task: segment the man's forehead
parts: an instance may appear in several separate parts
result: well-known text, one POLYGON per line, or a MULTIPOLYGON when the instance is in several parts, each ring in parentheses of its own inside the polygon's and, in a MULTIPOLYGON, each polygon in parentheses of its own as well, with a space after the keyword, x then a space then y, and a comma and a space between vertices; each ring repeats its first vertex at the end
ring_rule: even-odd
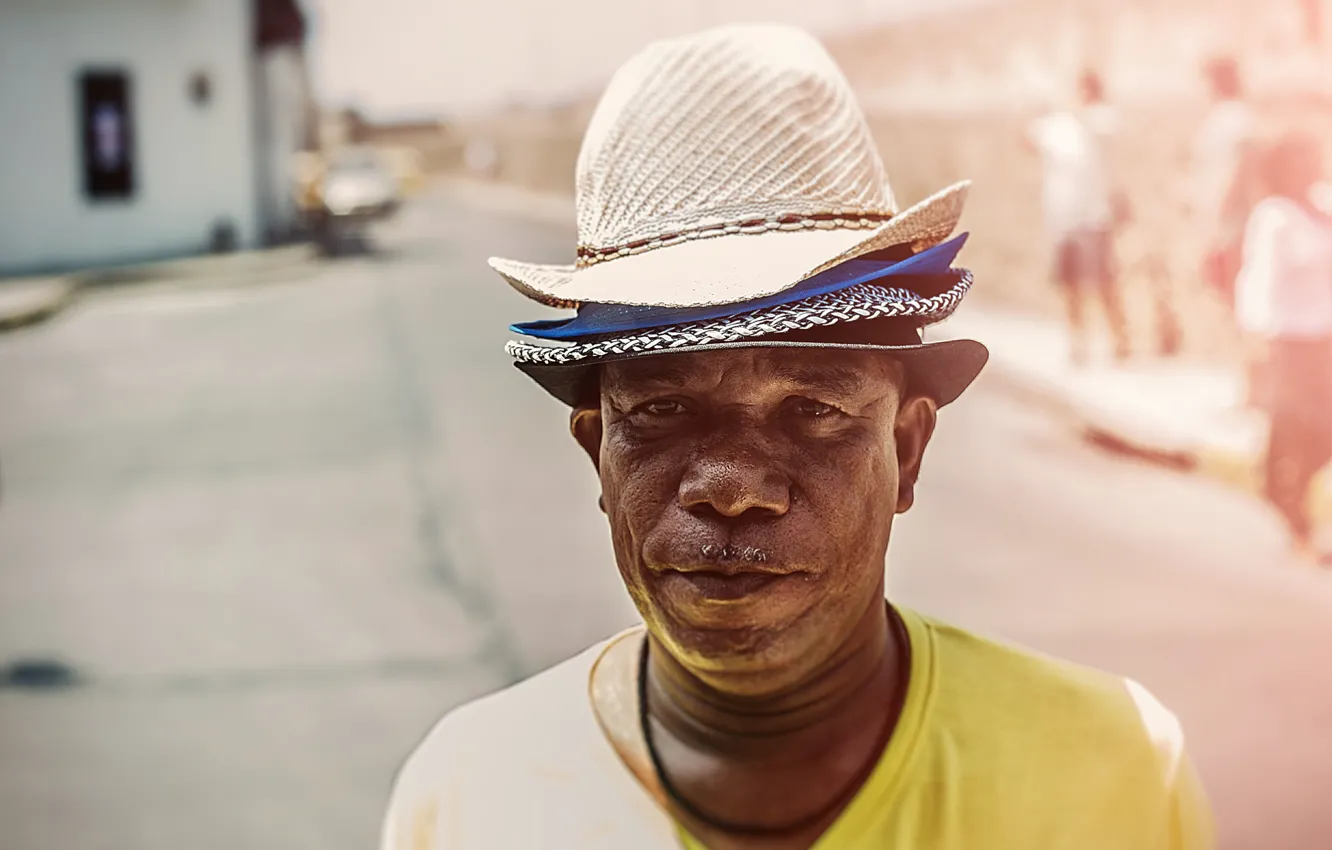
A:
POLYGON ((606 364, 602 383, 608 388, 630 389, 651 386, 691 387, 720 385, 724 383, 773 384, 819 387, 848 393, 887 382, 893 383, 901 370, 900 364, 885 353, 854 350, 799 348, 754 348, 745 349, 667 354, 637 358, 606 364))

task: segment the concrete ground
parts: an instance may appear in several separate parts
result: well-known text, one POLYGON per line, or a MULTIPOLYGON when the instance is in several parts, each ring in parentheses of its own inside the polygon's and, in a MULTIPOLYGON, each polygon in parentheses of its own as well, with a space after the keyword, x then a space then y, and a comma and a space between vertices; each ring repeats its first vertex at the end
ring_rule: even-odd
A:
MULTIPOLYGON (((335 850, 372 847, 393 769, 432 721, 452 705, 556 661, 634 620, 610 559, 591 472, 568 437, 564 412, 504 361, 505 323, 543 315, 485 269, 487 254, 557 260, 570 255, 568 233, 431 194, 380 233, 378 253, 341 259, 263 286, 126 288, 92 294, 49 323, 0 336, 0 668, 24 659, 64 661, 81 677, 72 688, 0 690, 0 845, 10 850, 192 847, 335 850)), ((994 375, 944 414, 915 510, 899 524, 888 571, 894 598, 958 623, 1139 678, 1182 716, 1229 849, 1323 848, 1332 828, 1332 576, 1285 564, 1277 523, 1256 502, 1216 484, 1093 453, 1060 420, 1027 405, 994 375)))

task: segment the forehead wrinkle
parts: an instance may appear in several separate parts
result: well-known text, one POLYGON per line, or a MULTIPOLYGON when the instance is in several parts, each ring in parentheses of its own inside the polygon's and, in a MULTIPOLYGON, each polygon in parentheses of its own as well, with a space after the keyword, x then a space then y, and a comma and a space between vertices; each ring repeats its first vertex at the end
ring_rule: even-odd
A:
POLYGON ((799 387, 816 388, 847 397, 861 396, 869 391, 901 390, 904 368, 900 361, 880 353, 827 351, 813 357, 802 359, 781 358, 773 361, 775 373, 789 383, 799 387))
POLYGON ((698 361, 696 356, 651 356, 640 360, 608 364, 603 369, 603 393, 609 392, 612 397, 618 392, 632 394, 648 391, 680 389, 692 390, 705 385, 720 384, 721 376, 718 370, 698 361))
POLYGON ((902 370, 900 362, 890 359, 886 365, 881 357, 857 357, 850 363, 845 357, 809 356, 792 357, 789 352, 766 349, 751 349, 718 355, 710 353, 684 353, 674 356, 650 357, 638 361, 613 364, 611 385, 623 389, 673 387, 692 389, 711 389, 723 386, 764 385, 789 389, 818 389, 846 396, 862 394, 884 381, 895 386, 902 370))
POLYGON ((683 384, 697 378, 701 370, 692 364, 687 364, 670 357, 653 357, 631 362, 608 364, 611 368, 607 369, 613 377, 612 383, 617 386, 640 384, 683 384))
POLYGON ((865 370, 841 364, 822 364, 818 363, 804 364, 785 363, 778 365, 774 375, 787 383, 795 386, 828 390, 841 395, 853 395, 864 389, 871 379, 865 370))

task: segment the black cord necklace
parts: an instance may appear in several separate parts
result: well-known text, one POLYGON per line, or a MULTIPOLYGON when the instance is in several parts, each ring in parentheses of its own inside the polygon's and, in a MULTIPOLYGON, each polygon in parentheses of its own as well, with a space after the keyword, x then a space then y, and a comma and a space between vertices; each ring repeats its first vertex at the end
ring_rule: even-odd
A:
MULTIPOLYGON (((695 820, 719 831, 734 835, 767 836, 794 834, 810 829, 824 820, 830 812, 846 799, 846 793, 836 795, 830 805, 793 823, 780 825, 750 824, 739 823, 716 817, 703 811, 684 796, 669 778, 655 745, 650 720, 648 696, 648 671, 650 639, 645 634, 639 660, 638 683, 639 723, 654 771, 663 790, 673 803, 695 820)), ((897 612, 888 605, 889 620, 907 651, 900 669, 893 700, 893 715, 895 725, 905 699, 910 665, 909 638, 897 612)), ((863 783, 878 761, 877 757, 870 761, 868 771, 856 776, 847 788, 848 792, 863 783)), ((887 734, 891 736, 891 726, 887 734)))

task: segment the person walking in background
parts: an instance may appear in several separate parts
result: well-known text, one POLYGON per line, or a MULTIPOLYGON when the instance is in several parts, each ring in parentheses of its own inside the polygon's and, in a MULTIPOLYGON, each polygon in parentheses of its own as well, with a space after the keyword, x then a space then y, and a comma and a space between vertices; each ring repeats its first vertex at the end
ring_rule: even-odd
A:
POLYGON ((1270 422, 1264 481, 1265 496, 1280 513, 1288 528, 1297 557, 1305 562, 1318 559, 1308 501, 1312 479, 1332 458, 1332 215, 1313 201, 1324 171, 1319 140, 1311 134, 1293 131, 1278 138, 1262 155, 1260 174, 1265 196, 1255 207, 1245 230, 1236 299, 1237 318, 1244 334, 1266 351, 1269 392, 1265 393, 1270 422))
POLYGON ((1212 102, 1192 144, 1193 185, 1190 214, 1195 231, 1203 245, 1203 275, 1208 284, 1230 309, 1234 309, 1234 289, 1246 219, 1254 201, 1254 182, 1247 167, 1256 129, 1256 118, 1243 98, 1239 68, 1235 58, 1223 57, 1209 63, 1206 70, 1212 102))
MULTIPOLYGON (((1235 314, 1235 290, 1246 223, 1263 186, 1259 174, 1263 170, 1257 137, 1257 118, 1243 98, 1239 63, 1230 56, 1212 60, 1205 68, 1212 101, 1192 143, 1192 189, 1188 213, 1192 234, 1201 257, 1200 264, 1204 283, 1215 294, 1231 316, 1235 314)), ((1261 408, 1260 394, 1266 385, 1262 375, 1265 359, 1262 351, 1253 349, 1246 338, 1243 352, 1245 376, 1244 405, 1261 408)))
POLYGON ((1072 361, 1077 365, 1086 364, 1089 354, 1084 302, 1089 288, 1094 288, 1104 308, 1117 360, 1127 359, 1130 349, 1115 260, 1114 231, 1128 220, 1128 204, 1118 187, 1111 149, 1117 126, 1115 110, 1106 102, 1103 81, 1095 71, 1085 71, 1080 80, 1080 108, 1056 112, 1039 119, 1029 131, 1028 143, 1041 157, 1043 172, 1043 198, 1047 230, 1053 249, 1053 275, 1065 296, 1069 320, 1072 361))

